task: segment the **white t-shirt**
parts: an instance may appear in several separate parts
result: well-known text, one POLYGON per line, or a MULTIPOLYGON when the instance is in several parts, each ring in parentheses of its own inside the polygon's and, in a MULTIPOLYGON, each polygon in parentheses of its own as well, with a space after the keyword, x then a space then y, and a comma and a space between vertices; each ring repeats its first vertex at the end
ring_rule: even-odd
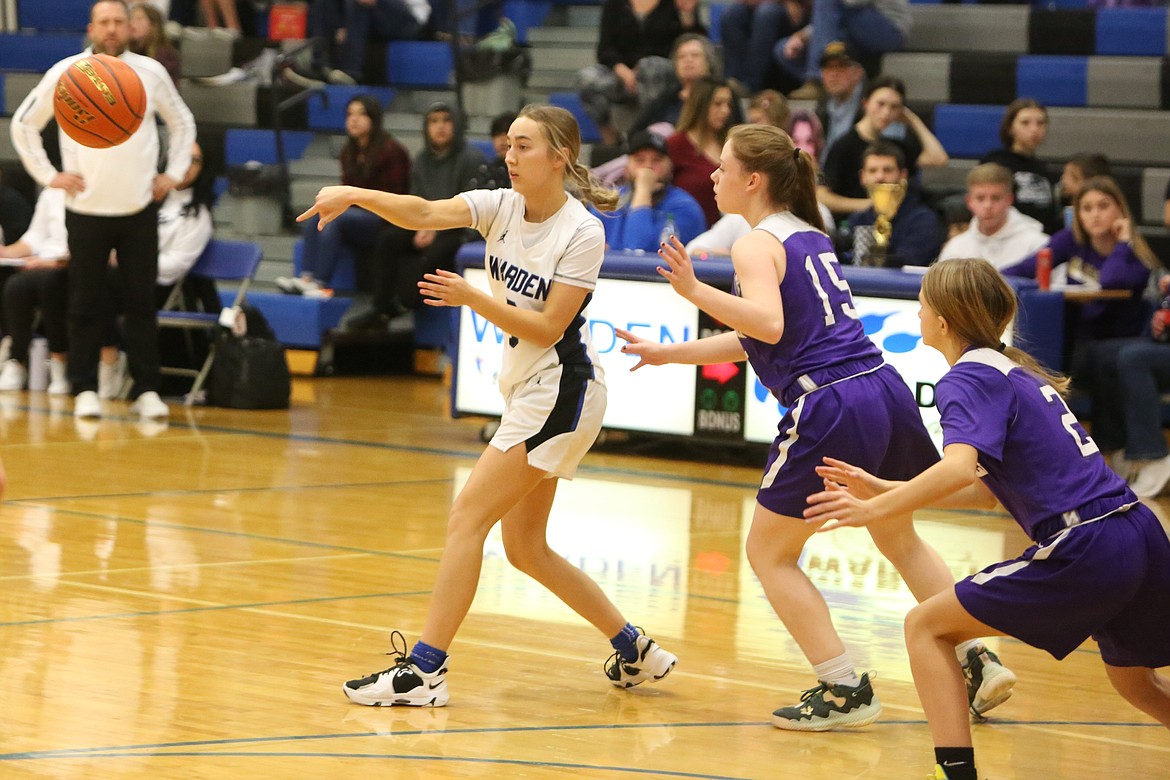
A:
POLYGON ((159 238, 159 250, 157 283, 161 285, 171 285, 179 282, 195 263, 205 249, 213 234, 213 225, 210 213, 205 207, 186 215, 182 212, 194 197, 192 189, 171 191, 161 205, 158 214, 159 238))
MULTIPOLYGON (((525 203, 524 197, 509 188, 460 193, 472 211, 472 226, 486 238, 485 265, 493 298, 525 310, 542 311, 553 281, 591 290, 595 289, 604 257, 604 231, 600 221, 571 196, 561 208, 541 224, 524 221, 525 203)), ((511 387, 543 370, 562 364, 592 365, 596 381, 603 382, 602 370, 590 338, 586 312, 591 295, 556 344, 547 348, 513 337, 505 339, 499 385, 505 396, 511 387)))

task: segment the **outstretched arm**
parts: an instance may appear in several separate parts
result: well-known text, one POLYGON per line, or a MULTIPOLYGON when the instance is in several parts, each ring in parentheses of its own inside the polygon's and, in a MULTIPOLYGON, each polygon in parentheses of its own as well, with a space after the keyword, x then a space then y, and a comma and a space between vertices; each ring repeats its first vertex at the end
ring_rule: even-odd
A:
POLYGON ((471 208, 465 200, 458 196, 443 200, 431 201, 411 195, 405 195, 347 186, 329 186, 321 189, 316 197, 314 205, 296 218, 299 223, 315 215, 319 217, 318 230, 322 229, 351 206, 361 207, 396 225, 411 230, 433 229, 438 230, 471 226, 471 208))
MULTIPOLYGON (((832 487, 808 497, 809 506, 803 513, 807 523, 825 523, 821 530, 829 530, 844 526, 863 526, 885 517, 908 514, 919 508, 938 505, 952 495, 971 486, 976 479, 977 450, 969 445, 956 443, 945 447, 942 460, 908 481, 900 483, 870 483, 875 488, 889 486, 885 491, 868 498, 861 498, 844 487, 832 487)), ((819 473, 836 483, 831 469, 819 473)))
POLYGON ((630 371, 636 370, 645 365, 686 364, 691 365, 706 365, 718 363, 737 362, 744 360, 746 356, 738 337, 734 332, 730 331, 701 339, 667 344, 646 340, 620 328, 615 328, 616 335, 628 342, 621 350, 623 353, 639 356, 639 361, 630 371))
POLYGON ((762 232, 752 232, 737 241, 732 249, 732 260, 740 282, 741 295, 737 296, 701 282, 695 277, 693 265, 682 243, 675 238, 659 249, 659 255, 667 262, 668 268, 659 267, 657 272, 669 281, 676 292, 716 319, 742 334, 772 344, 778 342, 783 333, 784 321, 779 289, 780 273, 785 261, 783 246, 773 237, 762 232))

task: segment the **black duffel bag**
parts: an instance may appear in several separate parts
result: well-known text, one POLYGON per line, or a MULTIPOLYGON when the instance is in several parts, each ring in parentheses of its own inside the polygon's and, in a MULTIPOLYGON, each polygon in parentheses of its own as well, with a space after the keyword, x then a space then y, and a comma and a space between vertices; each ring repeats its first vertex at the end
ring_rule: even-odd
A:
POLYGON ((291 383, 284 346, 276 340, 271 329, 258 311, 250 307, 244 307, 248 331, 241 337, 226 328, 220 329, 215 342, 216 355, 208 380, 207 393, 208 403, 221 407, 241 409, 284 409, 290 406, 291 383))

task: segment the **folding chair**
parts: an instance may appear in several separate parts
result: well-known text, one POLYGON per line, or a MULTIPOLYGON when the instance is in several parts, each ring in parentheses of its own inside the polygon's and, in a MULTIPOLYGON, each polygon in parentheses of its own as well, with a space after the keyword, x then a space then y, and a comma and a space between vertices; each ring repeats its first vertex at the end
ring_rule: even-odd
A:
MULTIPOLYGON (((250 242, 226 240, 213 238, 188 273, 218 281, 238 282, 239 286, 231 306, 239 306, 244 303, 249 286, 262 258, 262 247, 250 242)), ((158 328, 179 328, 188 331, 204 329, 212 330, 219 324, 219 312, 196 312, 183 310, 182 282, 174 287, 158 314, 158 328)), ((215 339, 209 340, 208 354, 200 368, 162 366, 162 374, 194 377, 194 382, 184 402, 188 406, 193 404, 211 369, 215 356, 215 339)))

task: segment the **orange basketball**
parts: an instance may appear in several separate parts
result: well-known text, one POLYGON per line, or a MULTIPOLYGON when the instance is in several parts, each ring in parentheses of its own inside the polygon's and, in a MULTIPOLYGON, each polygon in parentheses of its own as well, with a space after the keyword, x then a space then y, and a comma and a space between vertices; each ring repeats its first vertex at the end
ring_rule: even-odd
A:
POLYGON ((69 65, 58 80, 54 97, 54 111, 57 122, 67 135, 81 145, 93 148, 108 148, 125 142, 139 127, 146 113, 146 98, 142 81, 133 68, 118 58, 103 54, 94 54, 78 60, 69 65))

